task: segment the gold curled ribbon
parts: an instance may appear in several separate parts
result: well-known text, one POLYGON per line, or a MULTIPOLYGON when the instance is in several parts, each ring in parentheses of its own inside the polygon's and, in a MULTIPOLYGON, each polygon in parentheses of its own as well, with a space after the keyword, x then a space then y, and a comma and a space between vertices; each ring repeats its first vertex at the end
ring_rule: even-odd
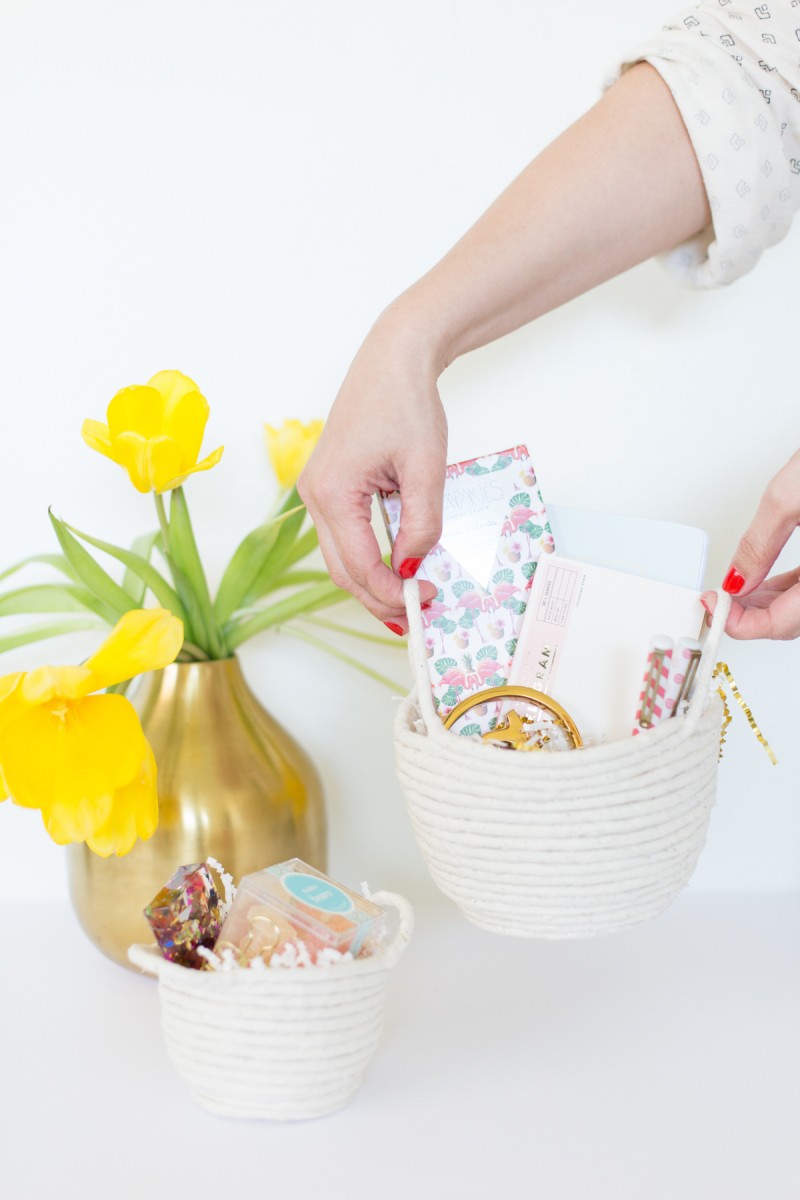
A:
MULTIPOLYGON (((757 739, 765 749, 773 765, 777 765, 777 759, 767 740, 761 732, 749 707, 746 703, 738 688, 734 678, 726 662, 719 661, 716 665, 711 678, 718 681, 720 676, 724 676, 734 697, 744 713, 747 720, 757 739)), ((720 746, 719 759, 723 757, 723 750, 728 728, 732 720, 732 716, 722 684, 718 682, 717 692, 722 700, 724 712, 723 722, 720 734, 720 746)))

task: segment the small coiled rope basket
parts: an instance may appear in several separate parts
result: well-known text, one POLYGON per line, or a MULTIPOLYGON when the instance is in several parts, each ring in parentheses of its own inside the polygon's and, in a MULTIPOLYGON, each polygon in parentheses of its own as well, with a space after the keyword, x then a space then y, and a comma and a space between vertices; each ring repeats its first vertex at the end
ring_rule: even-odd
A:
POLYGON ((395 723, 396 766, 417 841, 435 884, 479 927, 498 934, 556 939, 604 935, 647 920, 665 909, 690 879, 704 844, 716 786, 723 704, 710 685, 718 647, 730 606, 730 597, 721 591, 687 714, 662 722, 644 735, 560 753, 518 753, 446 732, 432 704, 417 584, 412 580, 405 587, 410 630, 408 643, 417 686, 400 708, 395 723))
POLYGON ((380 1039, 388 974, 407 946, 413 927, 412 908, 402 896, 380 891, 372 896, 376 903, 397 910, 400 922, 392 941, 379 955, 318 967, 198 971, 165 960, 155 946, 131 945, 128 958, 145 972, 158 976, 162 1029, 168 1054, 198 1103, 210 1111, 227 1116, 292 1120, 323 1116, 344 1106, 357 1090, 380 1039))

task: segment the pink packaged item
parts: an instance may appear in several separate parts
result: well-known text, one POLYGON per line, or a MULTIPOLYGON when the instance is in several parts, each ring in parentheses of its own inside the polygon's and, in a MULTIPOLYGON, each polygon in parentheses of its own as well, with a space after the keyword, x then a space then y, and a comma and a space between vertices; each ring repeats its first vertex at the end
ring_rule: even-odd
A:
MULTIPOLYGON (((417 579, 431 581, 439 590, 430 607, 423 612, 430 675, 435 707, 443 718, 461 701, 475 692, 506 683, 533 575, 540 555, 555 550, 543 500, 526 447, 521 445, 505 451, 448 466, 445 484, 442 536, 417 570, 417 579)), ((459 733, 487 732, 496 721, 496 704, 474 709, 459 733)), ((401 503, 398 491, 380 499, 392 542, 400 529, 401 503)))

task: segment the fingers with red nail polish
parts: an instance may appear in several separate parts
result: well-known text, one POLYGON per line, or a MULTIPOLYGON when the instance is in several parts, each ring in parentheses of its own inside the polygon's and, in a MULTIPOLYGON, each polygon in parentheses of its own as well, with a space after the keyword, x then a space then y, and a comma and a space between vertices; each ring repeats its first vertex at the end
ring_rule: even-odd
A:
POLYGON ((738 595, 741 591, 745 584, 745 579, 735 567, 731 566, 722 584, 722 589, 730 595, 738 595))
POLYGON ((754 516, 741 538, 732 556, 732 563, 723 583, 723 590, 733 596, 745 598, 760 589, 791 535, 800 522, 800 450, 781 469, 767 485, 754 516))
POLYGON ((422 556, 417 557, 409 557, 404 559, 401 563, 398 569, 398 573, 402 579, 406 580, 414 577, 416 574, 422 561, 422 556))
POLYGON ((406 631, 398 624, 393 622, 384 622, 385 626, 392 632, 399 636, 404 636, 406 631))

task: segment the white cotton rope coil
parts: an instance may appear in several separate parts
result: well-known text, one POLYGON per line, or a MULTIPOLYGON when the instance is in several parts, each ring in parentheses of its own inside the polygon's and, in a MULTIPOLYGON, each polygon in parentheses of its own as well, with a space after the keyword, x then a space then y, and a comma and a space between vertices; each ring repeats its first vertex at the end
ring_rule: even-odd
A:
POLYGON ((373 894, 376 903, 396 910, 400 919, 395 935, 383 951, 371 957, 337 962, 329 966, 201 971, 182 967, 163 958, 155 946, 130 946, 129 959, 144 971, 158 976, 162 1029, 168 1054, 198 1103, 210 1111, 227 1116, 284 1120, 297 1120, 322 1116, 343 1107, 358 1089, 380 1039, 388 974, 404 952, 413 928, 413 909, 403 897, 387 891, 373 894))
POLYGON ((418 844, 435 883, 476 926, 500 934, 547 938, 585 937, 613 932, 655 916, 670 903, 690 879, 702 849, 715 796, 723 704, 712 688, 712 674, 731 599, 720 591, 689 710, 636 737, 562 753, 517 753, 447 732, 432 703, 417 582, 410 581, 404 586, 409 622, 409 650, 417 686, 398 711, 395 726, 396 766, 418 844))

